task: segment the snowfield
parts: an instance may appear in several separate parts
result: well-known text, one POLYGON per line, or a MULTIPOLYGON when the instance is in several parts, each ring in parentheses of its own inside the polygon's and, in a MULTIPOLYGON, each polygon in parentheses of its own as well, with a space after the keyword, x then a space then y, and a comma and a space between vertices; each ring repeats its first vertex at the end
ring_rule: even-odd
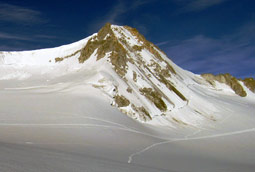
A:
MULTIPOLYGON (((216 81, 214 86, 210 85, 204 78, 184 70, 177 66, 162 53, 158 51, 165 61, 159 61, 148 49, 143 49, 140 54, 146 64, 138 67, 139 56, 130 50, 129 57, 134 59, 135 63, 127 62, 126 80, 116 72, 110 61, 111 53, 107 52, 103 58, 97 60, 97 48, 84 63, 79 63, 79 58, 82 53, 81 49, 88 44, 91 38, 96 39, 97 33, 92 36, 72 44, 50 49, 21 52, 0 52, 0 171, 30 172, 34 171, 41 172, 68 172, 72 171, 79 172, 133 171, 160 172, 214 172, 255 171, 255 94, 241 82, 240 83, 248 96, 240 97, 227 85, 216 81), (154 60, 163 68, 167 68, 167 63, 171 65, 176 73, 167 78, 186 99, 182 99, 178 93, 169 90, 154 74, 155 65, 150 62, 154 60), (166 96, 161 97, 166 106, 166 111, 160 110, 141 93, 141 88, 151 88, 166 96), (151 116, 151 120, 143 120, 130 104, 134 103, 137 107, 144 106, 151 116), (126 106, 119 107, 115 99, 116 95, 122 95, 131 103, 126 106), (60 62, 56 62, 56 58, 63 58, 60 62), (126 91, 130 86, 132 93, 126 91), (133 78, 135 71, 138 78, 133 78)), ((114 34, 119 40, 124 34, 127 44, 122 45, 127 49, 136 45, 140 47, 143 43, 133 36, 129 30, 119 26, 111 26, 114 34)), ((105 41, 112 34, 106 34, 105 41)))

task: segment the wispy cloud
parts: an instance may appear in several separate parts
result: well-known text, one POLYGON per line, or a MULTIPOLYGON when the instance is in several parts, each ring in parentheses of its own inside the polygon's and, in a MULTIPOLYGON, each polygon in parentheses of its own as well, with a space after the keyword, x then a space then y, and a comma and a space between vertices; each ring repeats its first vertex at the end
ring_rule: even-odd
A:
MULTIPOLYGON (((50 35, 35 35, 32 37, 36 38, 45 39, 60 39, 56 36, 50 35)), ((61 39, 62 39, 62 38, 61 37, 61 39)))
POLYGON ((162 42, 156 43, 155 45, 159 46, 166 45, 170 42, 168 41, 164 41, 162 42))
POLYGON ((125 3, 123 1, 119 1, 112 9, 110 12, 102 22, 105 23, 107 22, 112 23, 116 23, 116 19, 121 15, 128 11, 127 7, 126 9, 125 7, 125 3))
POLYGON ((142 0, 130 1, 118 0, 116 4, 113 6, 111 10, 109 10, 108 14, 105 15, 105 17, 101 18, 93 23, 92 22, 90 31, 91 30, 95 31, 96 30, 103 26, 104 24, 108 22, 113 24, 117 24, 121 25, 122 24, 119 19, 129 12, 138 8, 144 5, 152 2, 156 0, 142 0))
POLYGON ((47 35, 34 35, 12 34, 4 32, 0 32, 0 51, 16 51, 23 50, 36 49, 41 48, 41 45, 50 41, 48 40, 57 40, 62 39, 55 36, 47 35))
POLYGON ((15 40, 20 40, 27 41, 32 40, 30 37, 22 36, 15 35, 3 32, 0 32, 0 39, 4 39, 15 40))
POLYGON ((201 11, 210 7, 218 5, 223 3, 229 0, 172 0, 176 3, 182 7, 176 11, 177 14, 190 12, 197 11, 201 11))
POLYGON ((11 51, 9 50, 14 51, 19 51, 23 49, 19 48, 16 48, 18 47, 4 45, 0 45, 0 52, 3 51, 11 51))
POLYGON ((41 35, 43 34, 37 35, 22 35, 12 34, 4 32, 0 32, 0 41, 1 39, 4 40, 2 39, 7 40, 12 40, 27 41, 34 41, 38 42, 38 39, 42 40, 43 39, 58 39, 58 37, 50 35, 41 35))
POLYGON ((240 29, 236 34, 232 35, 228 35, 221 38, 217 39, 210 38, 203 35, 198 35, 186 40, 180 41, 174 45, 171 46, 166 49, 166 52, 173 61, 185 69, 192 71, 196 73, 215 73, 213 74, 222 73, 230 73, 238 77, 244 77, 253 76, 254 78, 255 72, 254 68, 255 64, 255 37, 254 33, 255 23, 250 23, 240 29))
POLYGON ((105 20, 108 22, 113 23, 117 23, 118 21, 117 22, 118 17, 119 17, 124 14, 132 10, 134 10, 139 7, 146 4, 153 2, 153 0, 138 0, 134 1, 129 4, 126 3, 126 1, 120 0, 118 2, 113 8, 110 12, 108 16, 107 16, 105 20))
POLYGON ((0 2, 0 21, 16 23, 37 23, 44 22, 45 20, 41 18, 41 12, 31 9, 23 7, 10 4, 0 2))

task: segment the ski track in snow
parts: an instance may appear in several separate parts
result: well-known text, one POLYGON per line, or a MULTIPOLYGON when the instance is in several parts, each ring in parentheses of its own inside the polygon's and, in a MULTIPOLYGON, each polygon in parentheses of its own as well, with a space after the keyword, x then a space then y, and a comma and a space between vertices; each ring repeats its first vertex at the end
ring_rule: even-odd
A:
POLYGON ((87 123, 77 124, 79 123, 75 124, 61 123, 62 124, 58 123, 32 123, 34 124, 28 123, 30 124, 26 123, 0 123, 0 126, 10 126, 27 127, 43 127, 60 128, 65 128, 82 127, 97 127, 114 128, 123 130, 127 130, 127 129, 120 127, 106 125, 94 124, 87 123))
POLYGON ((31 124, 23 123, 0 123, 0 126, 8 127, 9 126, 26 127, 45 127, 50 128, 48 127, 55 128, 73 128, 78 127, 76 128, 89 127, 96 127, 107 128, 121 130, 126 131, 143 135, 152 137, 154 138, 163 140, 163 138, 157 137, 156 136, 141 132, 132 129, 120 127, 108 125, 92 124, 86 123, 88 124, 75 124, 61 123, 63 124, 55 123, 50 123, 46 124, 38 123, 31 124))
MULTIPOLYGON (((139 155, 152 148, 159 145, 175 142, 181 141, 198 140, 214 138, 228 136, 239 134, 241 134, 249 132, 255 132, 255 128, 251 128, 249 129, 242 130, 231 132, 230 132, 219 134, 210 135, 198 137, 188 138, 190 137, 189 135, 184 137, 185 138, 180 139, 176 138, 174 138, 170 140, 165 141, 156 143, 146 147, 146 148, 143 149, 130 155, 128 158, 128 163, 131 163, 133 160, 134 156, 135 156, 139 155)), ((200 132, 197 131, 192 134, 193 135, 194 135, 200 132)))
MULTIPOLYGON (((132 129, 120 124, 114 123, 115 122, 100 119, 91 117, 83 117, 86 118, 101 121, 113 124, 121 125, 122 127, 108 125, 90 124, 66 124, 64 123, 60 124, 52 123, 44 124, 36 123, 32 124, 22 123, 9 123, 11 124, 5 123, 0 123, 0 126, 9 126, 30 127, 41 127, 64 128, 85 127, 98 127, 116 129, 127 131, 135 133, 153 137, 159 139, 163 139, 147 133, 142 132, 132 129)), ((195 135, 202 131, 203 130, 198 130, 193 133, 188 135, 183 138, 174 138, 160 142, 158 142, 146 147, 143 149, 130 155, 128 158, 128 163, 132 163, 134 156, 140 155, 146 151, 152 148, 157 146, 174 142, 182 141, 197 140, 207 139, 221 137, 228 136, 250 132, 255 132, 255 128, 251 128, 249 129, 241 130, 237 131, 211 135, 196 137, 190 138, 190 137, 195 135)), ((72 143, 41 143, 25 142, 25 144, 74 144, 72 143)), ((80 115, 77 117, 81 117, 80 115)), ((69 113, 64 113, 67 114, 69 113)))
POLYGON ((46 88, 49 86, 47 85, 40 85, 42 86, 37 86, 23 87, 18 87, 8 88, 4 88, 4 90, 29 90, 33 89, 46 88))
POLYGON ((116 125, 122 127, 127 128, 129 128, 124 125, 117 123, 107 120, 106 120, 99 118, 92 117, 78 114, 74 113, 59 112, 55 112, 59 114, 70 115, 73 117, 76 117, 81 118, 94 120, 103 122, 116 125))
MULTIPOLYGON (((72 118, 82 118, 87 119, 104 122, 105 123, 116 125, 116 126, 109 125, 105 125, 86 123, 77 124, 51 123, 46 124, 40 123, 32 123, 34 124, 28 123, 0 123, 0 126, 10 126, 29 127, 46 127, 59 128, 59 127, 64 128, 82 127, 102 127, 106 128, 119 129, 121 130, 130 132, 147 136, 158 139, 165 140, 166 140, 166 138, 160 137, 144 132, 139 131, 126 126, 126 125, 121 124, 111 121, 99 118, 92 117, 84 115, 74 113, 60 112, 55 112, 56 114, 60 114, 67 115, 72 118)), ((45 113, 49 113, 51 112, 45 111, 40 111, 45 113)), ((5 119, 1 119, 0 121, 5 121, 5 119)), ((59 117, 57 118, 63 118, 63 116, 59 117)))
MULTIPOLYGON (((151 135, 147 133, 141 132, 133 129, 120 127, 108 125, 92 124, 89 123, 85 124, 86 123, 80 124, 68 124, 63 123, 59 124, 55 123, 49 123, 45 124, 39 123, 30 124, 24 123, 0 123, 0 126, 8 127, 9 126, 26 127, 33 127, 52 128, 81 128, 85 127, 90 128, 97 127, 113 129, 127 131, 133 133, 140 134, 146 136, 147 136, 158 139, 164 140, 164 138, 157 137, 153 135, 151 135)), ((42 145, 46 144, 50 145, 59 144, 65 145, 74 144, 72 143, 36 143, 28 141, 27 142, 23 142, 19 144, 35 144, 42 145)), ((78 144, 81 145, 83 144, 78 144)))
POLYGON ((121 124, 113 122, 113 121, 106 120, 99 118, 91 117, 77 114, 69 113, 62 112, 58 112, 56 113, 70 115, 77 117, 88 119, 90 119, 103 122, 116 125, 123 129, 124 130, 125 128, 127 132, 128 131, 139 134, 152 137, 158 139, 165 140, 165 138, 158 137, 154 135, 139 131, 126 126, 126 125, 121 124))
MULTIPOLYGON (((134 157, 140 155, 146 151, 160 145, 181 141, 198 140, 214 138, 227 136, 246 133, 249 132, 254 132, 255 128, 253 128, 242 130, 237 131, 211 135, 196 137, 190 137, 196 135, 202 131, 201 129, 198 130, 182 138, 171 138, 170 140, 166 140, 162 138, 143 132, 133 129, 121 124, 99 118, 85 116, 77 114, 61 112, 57 112, 55 113, 61 114, 70 115, 73 117, 75 117, 89 119, 104 122, 109 124, 113 124, 118 126, 108 125, 95 124, 87 123, 76 124, 60 123, 62 124, 56 123, 35 123, 31 124, 27 123, 0 123, 0 126, 9 126, 30 127, 39 127, 64 128, 85 127, 98 127, 115 129, 122 130, 147 136, 149 136, 158 139, 165 140, 165 141, 155 143, 148 146, 139 151, 136 152, 132 154, 128 157, 128 163, 132 163, 134 157)), ((38 143, 30 142, 26 141, 25 144, 56 144, 61 144, 65 145, 68 144, 74 144, 72 143, 38 143)), ((25 143, 23 141, 22 144, 24 144, 25 143)))
POLYGON ((165 138, 158 137, 154 135, 143 132, 133 129, 121 124, 99 118, 91 117, 77 114, 71 113, 59 112, 57 112, 55 113, 69 115, 72 117, 89 119, 104 122, 109 124, 113 124, 118 126, 107 125, 93 124, 87 123, 75 124, 71 124, 65 123, 67 124, 61 123, 62 124, 56 123, 49 123, 45 124, 41 123, 33 123, 35 124, 27 123, 0 123, 0 126, 11 126, 30 127, 46 127, 44 126, 55 128, 60 128, 58 127, 64 128, 81 127, 102 127, 107 128, 118 129, 135 133, 143 135, 152 137, 158 139, 165 140, 165 138))

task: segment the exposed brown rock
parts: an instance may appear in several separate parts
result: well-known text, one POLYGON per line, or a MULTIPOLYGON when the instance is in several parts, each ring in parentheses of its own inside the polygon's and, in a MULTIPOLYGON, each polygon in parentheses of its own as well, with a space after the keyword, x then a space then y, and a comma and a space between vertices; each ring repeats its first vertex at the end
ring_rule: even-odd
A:
POLYGON ((171 83, 171 82, 166 79, 165 78, 164 76, 160 74, 159 77, 160 82, 162 82, 168 89, 172 91, 177 95, 184 101, 187 101, 186 97, 182 94, 180 94, 182 93, 178 91, 171 83))
POLYGON ((57 57, 56 59, 55 57, 55 62, 60 62, 64 60, 64 58, 57 57))
POLYGON ((144 115, 142 116, 145 116, 149 118, 151 120, 153 119, 151 117, 147 110, 143 107, 138 107, 138 111, 144 115))
POLYGON ((142 46, 133 46, 133 49, 136 51, 140 51, 144 48, 145 48, 152 53, 155 57, 161 61, 162 61, 166 62, 167 66, 167 69, 173 73, 173 74, 177 74, 176 73, 172 66, 170 66, 170 65, 167 61, 162 58, 158 51, 162 52, 164 55, 164 52, 160 50, 157 46, 145 39, 145 37, 137 31, 137 29, 127 26, 124 26, 125 28, 126 29, 142 43, 142 46))
POLYGON ((139 91, 148 99, 153 103, 154 103, 154 104, 157 108, 163 112, 165 112, 167 109, 167 107, 165 103, 162 99, 162 98, 161 94, 151 88, 140 88, 139 91))
POLYGON ((133 81, 136 82, 137 82, 137 73, 133 71, 133 81))
POLYGON ((114 34, 109 23, 107 23, 98 33, 95 37, 91 38, 86 45, 81 51, 81 55, 79 58, 79 62, 82 63, 86 60, 92 55, 95 50, 97 50, 97 60, 99 60, 104 57, 107 53, 111 53, 109 58, 115 70, 120 76, 124 77, 125 73, 126 73, 126 69, 128 58, 128 54, 126 50, 123 46, 118 40, 114 34))
POLYGON ((97 36, 99 40, 103 40, 106 36, 108 34, 111 36, 115 35, 114 34, 111 28, 111 24, 110 23, 106 23, 99 31, 97 35, 97 36))
POLYGON ((245 97, 247 94, 236 78, 231 75, 228 73, 224 74, 215 75, 211 74, 202 74, 201 76, 207 80, 210 84, 214 85, 214 81, 219 81, 217 82, 223 83, 229 85, 236 94, 242 97, 245 97))
POLYGON ((55 58, 55 62, 59 62, 63 61, 63 60, 73 56, 80 52, 82 50, 79 50, 69 55, 63 57, 59 57, 55 58))
POLYGON ((140 51, 145 47, 141 46, 135 45, 131 48, 135 51, 140 51))
MULTIPOLYGON (((152 75, 156 78, 162 83, 171 91, 172 91, 184 101, 188 101, 184 95, 182 94, 173 86, 171 82, 166 79, 166 76, 164 76, 160 73, 162 72, 157 72, 154 70, 156 72, 152 72, 148 66, 144 67, 149 71, 151 75, 152 75)), ((167 100, 173 104, 173 102, 171 102, 171 100, 167 97, 165 97, 167 100)), ((154 89, 158 88, 155 85, 154 84, 154 89)), ((150 81, 149 76, 149 74, 147 79, 149 79, 150 81)))
POLYGON ((127 72, 126 69, 128 59, 127 57, 127 53, 126 51, 121 44, 116 42, 116 44, 115 44, 112 52, 110 57, 112 65, 113 65, 115 70, 119 75, 123 77, 126 73, 127 72))
POLYGON ((250 89, 251 91, 255 93, 255 80, 252 78, 244 78, 246 79, 242 80, 246 87, 250 89))
POLYGON ((120 107, 125 107, 129 105, 130 103, 130 101, 122 95, 116 95, 115 97, 115 101, 119 108, 120 107))
POLYGON ((152 118, 149 113, 143 106, 139 107, 136 107, 133 103, 131 106, 133 110, 137 112, 142 120, 145 121, 152 120, 152 118))
POLYGON ((88 59, 99 46, 101 42, 97 41, 93 41, 94 38, 90 38, 92 39, 89 39, 85 47, 81 50, 81 54, 79 58, 79 62, 82 63, 88 59))
POLYGON ((172 118, 176 123, 184 125, 188 125, 188 124, 180 120, 173 117, 172 118))
POLYGON ((126 89, 128 93, 132 93, 133 89, 132 91, 132 88, 129 87, 126 89))
POLYGON ((161 75, 167 78, 171 76, 170 71, 172 70, 168 68, 168 65, 166 69, 162 69, 160 65, 154 61, 153 61, 150 66, 153 66, 154 67, 154 71, 157 76, 161 75))

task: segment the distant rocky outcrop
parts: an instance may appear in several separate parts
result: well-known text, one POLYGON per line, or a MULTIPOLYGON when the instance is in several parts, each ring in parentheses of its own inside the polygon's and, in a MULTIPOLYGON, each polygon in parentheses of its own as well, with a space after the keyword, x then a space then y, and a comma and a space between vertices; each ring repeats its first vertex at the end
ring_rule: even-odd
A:
POLYGON ((215 75, 211 74, 202 74, 201 76, 205 78, 210 84, 214 86, 215 83, 213 82, 217 81, 221 83, 223 83, 231 87, 232 90, 238 95, 242 97, 245 97, 247 94, 240 83, 240 81, 236 78, 228 73, 224 74, 215 75))

